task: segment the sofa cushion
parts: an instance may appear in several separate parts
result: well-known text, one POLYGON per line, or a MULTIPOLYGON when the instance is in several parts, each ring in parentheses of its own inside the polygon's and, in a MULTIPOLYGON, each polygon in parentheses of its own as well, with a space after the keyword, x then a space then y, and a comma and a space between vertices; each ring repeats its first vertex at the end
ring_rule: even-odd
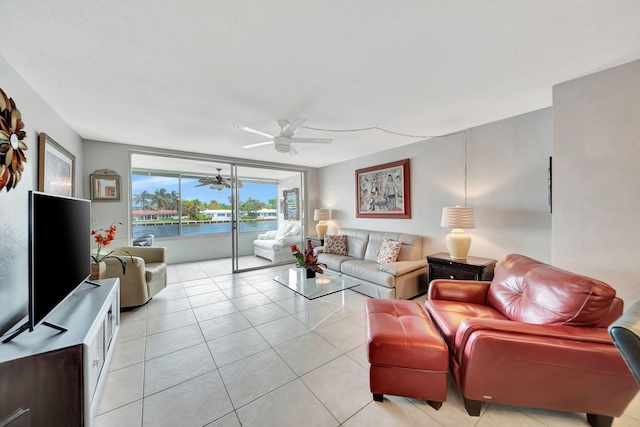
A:
POLYGON ((300 236, 290 236, 292 237, 287 237, 277 240, 274 239, 270 240, 253 240, 254 247, 270 250, 277 251, 284 250, 290 253, 289 246, 300 243, 300 236))
POLYGON ((324 243, 324 253, 329 254, 343 255, 347 255, 348 252, 347 247, 347 236, 343 235, 326 235, 324 243))
POLYGON ((318 254, 318 262, 321 263, 326 264, 327 268, 335 271, 340 272, 342 263, 349 260, 353 260, 353 258, 345 255, 327 254, 323 252, 318 254))
POLYGON ((340 271, 344 274, 362 279, 363 280, 391 288, 395 287, 395 277, 388 273, 380 271, 380 263, 354 259, 350 259, 343 262, 340 267, 340 271))
POLYGON ((152 262, 145 264, 145 278, 148 283, 153 281, 159 278, 161 279, 166 272, 166 263, 152 262))
POLYGON ((497 268, 487 296, 488 303, 508 318, 515 321, 535 324, 564 325, 591 327, 598 325, 602 319, 607 316, 616 293, 609 285, 594 279, 572 273, 521 255, 512 254, 507 256, 497 268))
POLYGON ((377 258, 377 263, 382 264, 390 263, 395 262, 397 258, 401 248, 402 243, 401 242, 389 239, 384 240, 377 258))
MULTIPOLYGON (((338 234, 347 236, 347 245, 348 255, 354 258, 364 259, 364 255, 369 241, 369 236, 371 232, 368 230, 357 229, 341 228, 338 234)), ((375 261, 375 258, 372 260, 375 261)))
POLYGON ((382 245, 386 239, 403 242, 397 260, 400 261, 409 261, 422 259, 422 237, 417 235, 391 232, 372 231, 369 236, 369 240, 366 246, 366 252, 361 258, 370 261, 376 262, 382 245))
POLYGON ((286 237, 296 236, 300 234, 301 227, 296 225, 292 226, 288 233, 286 237))
POLYGON ((451 350, 455 348, 455 339, 457 331, 462 321, 468 318, 477 318, 507 320, 506 317, 493 308, 485 305, 444 300, 426 300, 425 307, 436 325, 441 332, 445 341, 451 350))

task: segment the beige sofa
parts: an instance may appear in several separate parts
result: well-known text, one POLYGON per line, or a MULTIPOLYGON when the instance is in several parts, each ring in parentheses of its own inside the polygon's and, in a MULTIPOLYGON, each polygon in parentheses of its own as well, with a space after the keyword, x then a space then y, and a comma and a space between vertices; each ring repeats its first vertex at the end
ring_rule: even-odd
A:
POLYGON ((357 281, 360 285, 352 290, 375 298, 398 299, 409 299, 426 292, 427 287, 428 267, 427 261, 422 255, 422 236, 393 232, 371 231, 369 230, 344 228, 339 230, 338 235, 346 235, 348 255, 327 254, 319 250, 318 261, 327 265, 326 272, 330 274, 337 274, 357 281), (389 239, 403 242, 396 262, 378 265, 377 260, 384 239, 389 239))
POLYGON ((105 278, 120 277, 120 292, 121 308, 141 306, 167 286, 167 280, 166 247, 127 246, 115 249, 114 254, 120 256, 128 262, 125 275, 121 264, 117 259, 111 258, 105 260, 106 266, 105 278))

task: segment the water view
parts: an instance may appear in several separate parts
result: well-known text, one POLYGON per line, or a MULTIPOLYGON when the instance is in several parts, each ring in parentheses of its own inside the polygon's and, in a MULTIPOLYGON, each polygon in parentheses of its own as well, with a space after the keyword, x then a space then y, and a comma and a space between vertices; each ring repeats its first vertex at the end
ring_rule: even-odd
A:
MULTIPOLYGON (((148 234, 152 234, 156 237, 176 236, 180 235, 179 230, 179 224, 175 223, 147 223, 143 224, 135 223, 133 226, 133 237, 135 238, 148 234)), ((219 233, 231 233, 231 222, 219 222, 217 223, 194 223, 182 224, 182 235, 206 234, 219 233)), ((262 220, 260 221, 244 221, 240 222, 239 229, 240 232, 258 232, 273 230, 277 229, 277 220, 262 220)))

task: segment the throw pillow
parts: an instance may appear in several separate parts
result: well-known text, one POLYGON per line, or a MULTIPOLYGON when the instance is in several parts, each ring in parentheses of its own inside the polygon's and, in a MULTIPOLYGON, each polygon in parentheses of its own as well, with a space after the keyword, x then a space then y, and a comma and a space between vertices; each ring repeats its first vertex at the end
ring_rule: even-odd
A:
POLYGON ((328 254, 347 255, 347 235, 326 235, 324 242, 324 253, 328 254))
POLYGON ((292 228, 292 224, 288 223, 281 223, 279 227, 276 234, 275 239, 278 240, 283 238, 287 236, 287 234, 290 230, 292 228))
POLYGON ((388 263, 395 262, 400 252, 402 243, 400 241, 396 241, 388 239, 385 239, 382 244, 377 260, 378 264, 384 264, 388 263))
POLYGON ((287 235, 287 237, 294 236, 295 236, 299 235, 300 231, 300 226, 293 226, 290 230, 287 235))

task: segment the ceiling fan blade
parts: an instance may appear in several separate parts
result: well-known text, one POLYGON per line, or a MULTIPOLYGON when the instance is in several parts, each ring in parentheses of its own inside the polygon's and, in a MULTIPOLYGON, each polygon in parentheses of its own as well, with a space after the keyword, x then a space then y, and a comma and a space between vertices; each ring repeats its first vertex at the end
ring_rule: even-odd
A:
POLYGON ((291 143, 292 142, 299 143, 321 143, 328 144, 332 143, 332 139, 316 138, 290 138, 291 143))
POLYGON ((281 136, 289 138, 293 136, 297 129, 303 125, 306 121, 306 119, 298 117, 285 129, 283 131, 280 135, 281 136))
POLYGON ((212 183, 209 182, 204 182, 206 183, 201 183, 194 186, 197 187, 209 185, 212 183))
POLYGON ((241 147, 244 148, 252 148, 269 144, 273 144, 275 142, 273 141, 266 141, 268 142, 263 142, 259 143, 251 144, 243 146, 241 147))
POLYGON ((274 136, 260 131, 255 129, 251 128, 238 124, 234 124, 234 128, 235 127, 244 131, 245 131, 263 136, 269 138, 274 138, 274 136))
POLYGON ((294 155, 298 154, 297 150, 295 149, 293 145, 292 146, 291 144, 289 153, 290 155, 294 155))

